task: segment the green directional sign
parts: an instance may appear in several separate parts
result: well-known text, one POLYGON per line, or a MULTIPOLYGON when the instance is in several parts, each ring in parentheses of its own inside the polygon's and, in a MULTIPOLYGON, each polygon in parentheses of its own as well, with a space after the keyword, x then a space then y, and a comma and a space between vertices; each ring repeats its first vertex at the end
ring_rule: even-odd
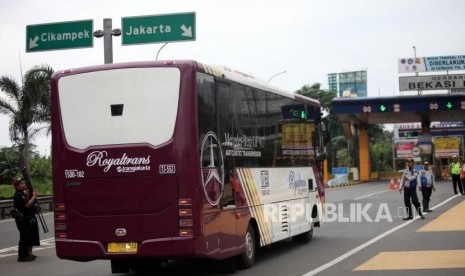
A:
POLYGON ((63 22, 35 25, 26 25, 26 52, 31 52, 53 50, 89 47, 93 47, 93 20, 83 20, 81 21, 63 22))
POLYGON ((122 45, 126 45, 152 43, 172 42, 179 41, 191 41, 196 39, 195 20, 195 12, 189 13, 170 14, 132 17, 126 17, 122 18, 122 45))

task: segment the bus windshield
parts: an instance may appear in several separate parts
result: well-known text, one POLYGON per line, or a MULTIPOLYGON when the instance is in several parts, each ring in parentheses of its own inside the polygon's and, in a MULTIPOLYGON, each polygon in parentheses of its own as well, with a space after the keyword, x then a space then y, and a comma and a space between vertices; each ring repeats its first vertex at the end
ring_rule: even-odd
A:
POLYGON ((85 149, 91 146, 136 143, 148 143, 155 146, 167 142, 173 135, 177 111, 180 82, 180 71, 176 68, 127 68, 72 75, 59 80, 59 98, 64 134, 69 145, 78 149, 85 149), (92 133, 92 135, 83 135, 87 133, 92 133), (157 127, 147 127, 152 125, 157 127))

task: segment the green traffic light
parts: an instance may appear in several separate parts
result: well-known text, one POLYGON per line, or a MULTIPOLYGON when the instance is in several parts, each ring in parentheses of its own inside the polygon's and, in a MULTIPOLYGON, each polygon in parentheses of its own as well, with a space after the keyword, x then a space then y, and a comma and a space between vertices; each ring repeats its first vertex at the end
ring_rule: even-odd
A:
POLYGON ((306 115, 305 111, 301 111, 301 116, 300 114, 301 119, 307 119, 307 113, 306 115))
POLYGON ((452 109, 453 106, 451 102, 449 100, 446 105, 446 106, 448 109, 452 109))
POLYGON ((379 108, 381 112, 385 112, 387 108, 386 107, 386 106, 382 104, 382 105, 379 106, 379 108))

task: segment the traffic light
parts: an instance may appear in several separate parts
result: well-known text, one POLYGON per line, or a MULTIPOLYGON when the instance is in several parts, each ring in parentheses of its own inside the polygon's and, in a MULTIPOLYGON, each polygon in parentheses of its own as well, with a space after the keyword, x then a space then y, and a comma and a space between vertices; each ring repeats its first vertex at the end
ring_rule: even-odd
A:
POLYGON ((453 105, 451 101, 447 101, 446 106, 447 109, 452 109, 453 105))
POLYGON ((382 103, 379 107, 379 109, 381 112, 385 112, 387 109, 385 105, 383 104, 382 103))

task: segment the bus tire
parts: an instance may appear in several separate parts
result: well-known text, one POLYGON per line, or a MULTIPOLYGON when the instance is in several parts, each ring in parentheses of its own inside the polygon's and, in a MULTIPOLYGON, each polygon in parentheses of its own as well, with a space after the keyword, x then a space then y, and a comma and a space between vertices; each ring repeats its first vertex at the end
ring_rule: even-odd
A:
POLYGON ((118 260, 111 260, 111 272, 114 273, 129 273, 129 265, 126 261, 118 260))
POLYGON ((244 269, 252 267, 254 265, 257 251, 257 249, 255 233, 253 226, 249 223, 245 237, 245 250, 242 254, 238 256, 238 267, 244 269))
POLYGON ((129 263, 129 267, 131 271, 140 272, 155 272, 161 269, 162 260, 156 259, 151 260, 147 259, 148 260, 136 260, 132 261, 129 263))
POLYGON ((292 237, 292 239, 294 242, 303 243, 308 243, 312 240, 313 234, 313 232, 314 226, 312 221, 311 227, 312 228, 308 231, 298 235, 292 237))

